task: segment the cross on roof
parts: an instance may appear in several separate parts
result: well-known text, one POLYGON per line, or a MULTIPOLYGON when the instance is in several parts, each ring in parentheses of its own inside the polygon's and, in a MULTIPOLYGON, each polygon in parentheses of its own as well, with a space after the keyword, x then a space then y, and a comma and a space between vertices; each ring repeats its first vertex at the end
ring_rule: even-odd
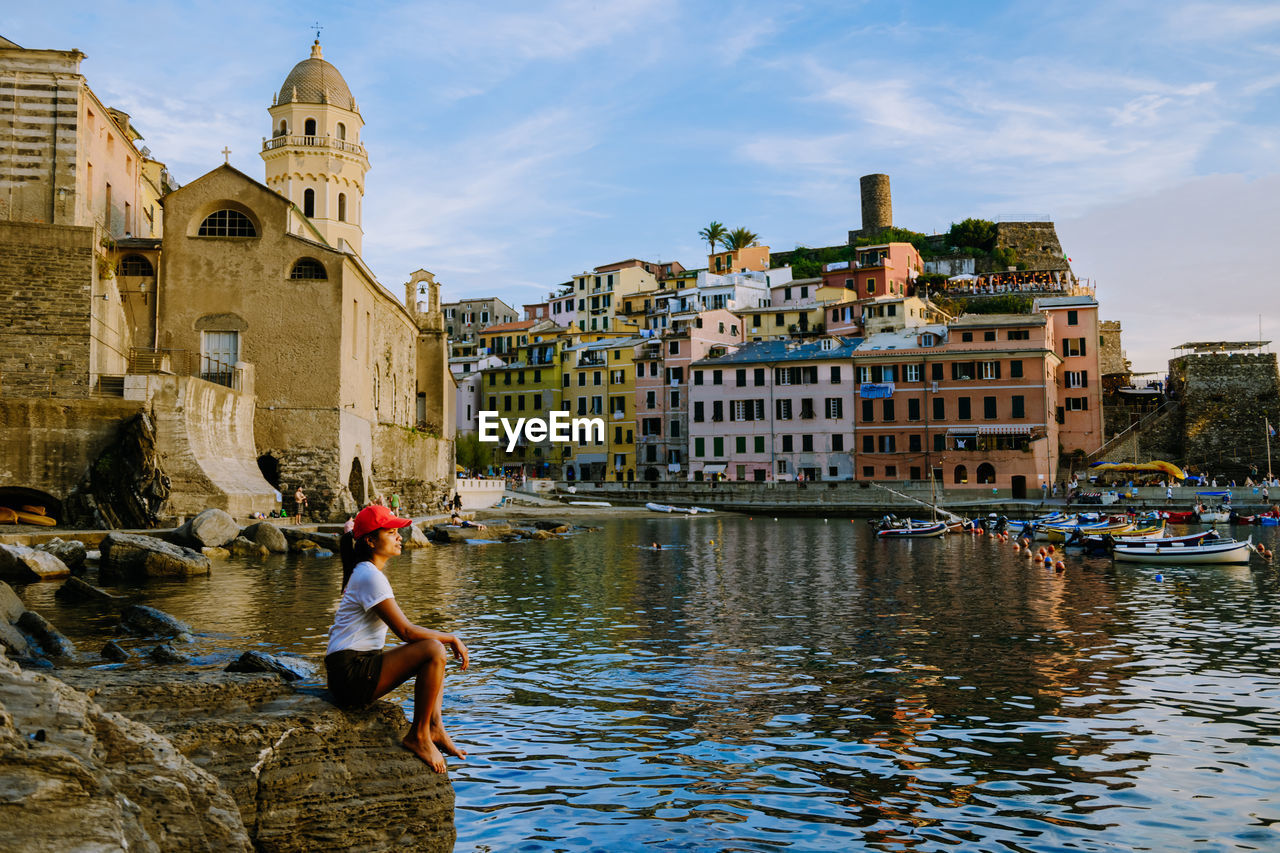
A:
POLYGON ((229 155, 231 151, 228 147, 224 146, 224 148, 220 153, 224 153, 224 163, 229 164, 229 155))
POLYGON ((317 22, 312 25, 316 30, 316 40, 318 41, 320 37, 320 31, 324 28, 317 22))

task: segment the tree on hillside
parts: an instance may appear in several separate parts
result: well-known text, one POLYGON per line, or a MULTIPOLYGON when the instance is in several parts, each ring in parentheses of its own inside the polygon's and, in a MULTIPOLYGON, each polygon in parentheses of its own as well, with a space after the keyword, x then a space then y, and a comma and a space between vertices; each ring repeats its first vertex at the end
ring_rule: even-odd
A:
POLYGON ((735 251, 756 245, 759 238, 758 234, 743 227, 738 227, 729 232, 722 242, 725 248, 730 251, 735 251))
POLYGON ((707 241, 709 245, 709 254, 714 254, 716 245, 723 242, 728 232, 723 224, 713 220, 709 225, 699 231, 700 238, 707 241))
POLYGON ((959 223, 952 223, 948 235, 950 245, 957 248, 966 248, 977 249, 989 252, 995 248, 996 232, 995 223, 987 220, 968 218, 959 223))

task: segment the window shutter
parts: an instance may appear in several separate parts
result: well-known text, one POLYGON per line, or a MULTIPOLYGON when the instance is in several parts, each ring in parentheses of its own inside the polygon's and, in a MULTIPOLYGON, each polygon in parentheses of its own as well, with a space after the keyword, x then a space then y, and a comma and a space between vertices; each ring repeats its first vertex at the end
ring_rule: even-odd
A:
POLYGON ((1080 375, 1081 375, 1081 388, 1088 388, 1088 371, 1082 371, 1080 375))

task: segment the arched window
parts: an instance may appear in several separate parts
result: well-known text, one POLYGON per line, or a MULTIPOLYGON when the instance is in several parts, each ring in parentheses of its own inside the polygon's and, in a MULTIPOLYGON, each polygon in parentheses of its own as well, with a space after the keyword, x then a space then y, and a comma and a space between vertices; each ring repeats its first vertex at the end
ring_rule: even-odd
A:
POLYGON ((287 135, 288 131, 287 121, 282 118, 278 129, 277 136, 282 136, 287 135))
POLYGON ((963 465, 959 465, 955 468, 954 481, 957 484, 968 483, 967 468, 963 465))
POLYGON ((297 260, 291 270, 290 279, 327 280, 327 273, 324 266, 318 260, 308 257, 304 257, 297 260))
POLYGON ((346 221, 346 193, 339 193, 338 198, 338 215, 337 217, 339 221, 346 221))
POLYGON ((993 465, 983 462, 977 469, 976 475, 978 484, 995 484, 995 470, 993 465))
POLYGON ((316 120, 313 118, 309 118, 305 120, 304 129, 304 135, 309 136, 316 136, 316 120))
POLYGON ((338 140, 346 140, 346 131, 345 124, 341 122, 336 124, 336 132, 338 140))
POLYGON ((314 189, 309 188, 304 191, 303 198, 303 209, 304 215, 310 218, 315 216, 315 193, 314 189))
POLYGON ((121 276, 151 276, 155 274, 153 266, 148 259, 143 256, 131 253, 120 260, 116 273, 121 276))
POLYGON ((230 209, 216 210, 204 219, 198 229, 197 236, 204 237, 257 237, 256 230, 251 220, 242 212, 230 209))

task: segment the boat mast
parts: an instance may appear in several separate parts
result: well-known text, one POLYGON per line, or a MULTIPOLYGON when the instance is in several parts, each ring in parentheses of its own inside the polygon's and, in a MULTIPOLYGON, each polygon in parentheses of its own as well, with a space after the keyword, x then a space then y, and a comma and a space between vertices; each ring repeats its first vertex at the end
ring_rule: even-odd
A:
POLYGON ((1268 482, 1272 479, 1271 457, 1269 440, 1271 431, 1268 418, 1264 417, 1264 437, 1266 444, 1268 482))

